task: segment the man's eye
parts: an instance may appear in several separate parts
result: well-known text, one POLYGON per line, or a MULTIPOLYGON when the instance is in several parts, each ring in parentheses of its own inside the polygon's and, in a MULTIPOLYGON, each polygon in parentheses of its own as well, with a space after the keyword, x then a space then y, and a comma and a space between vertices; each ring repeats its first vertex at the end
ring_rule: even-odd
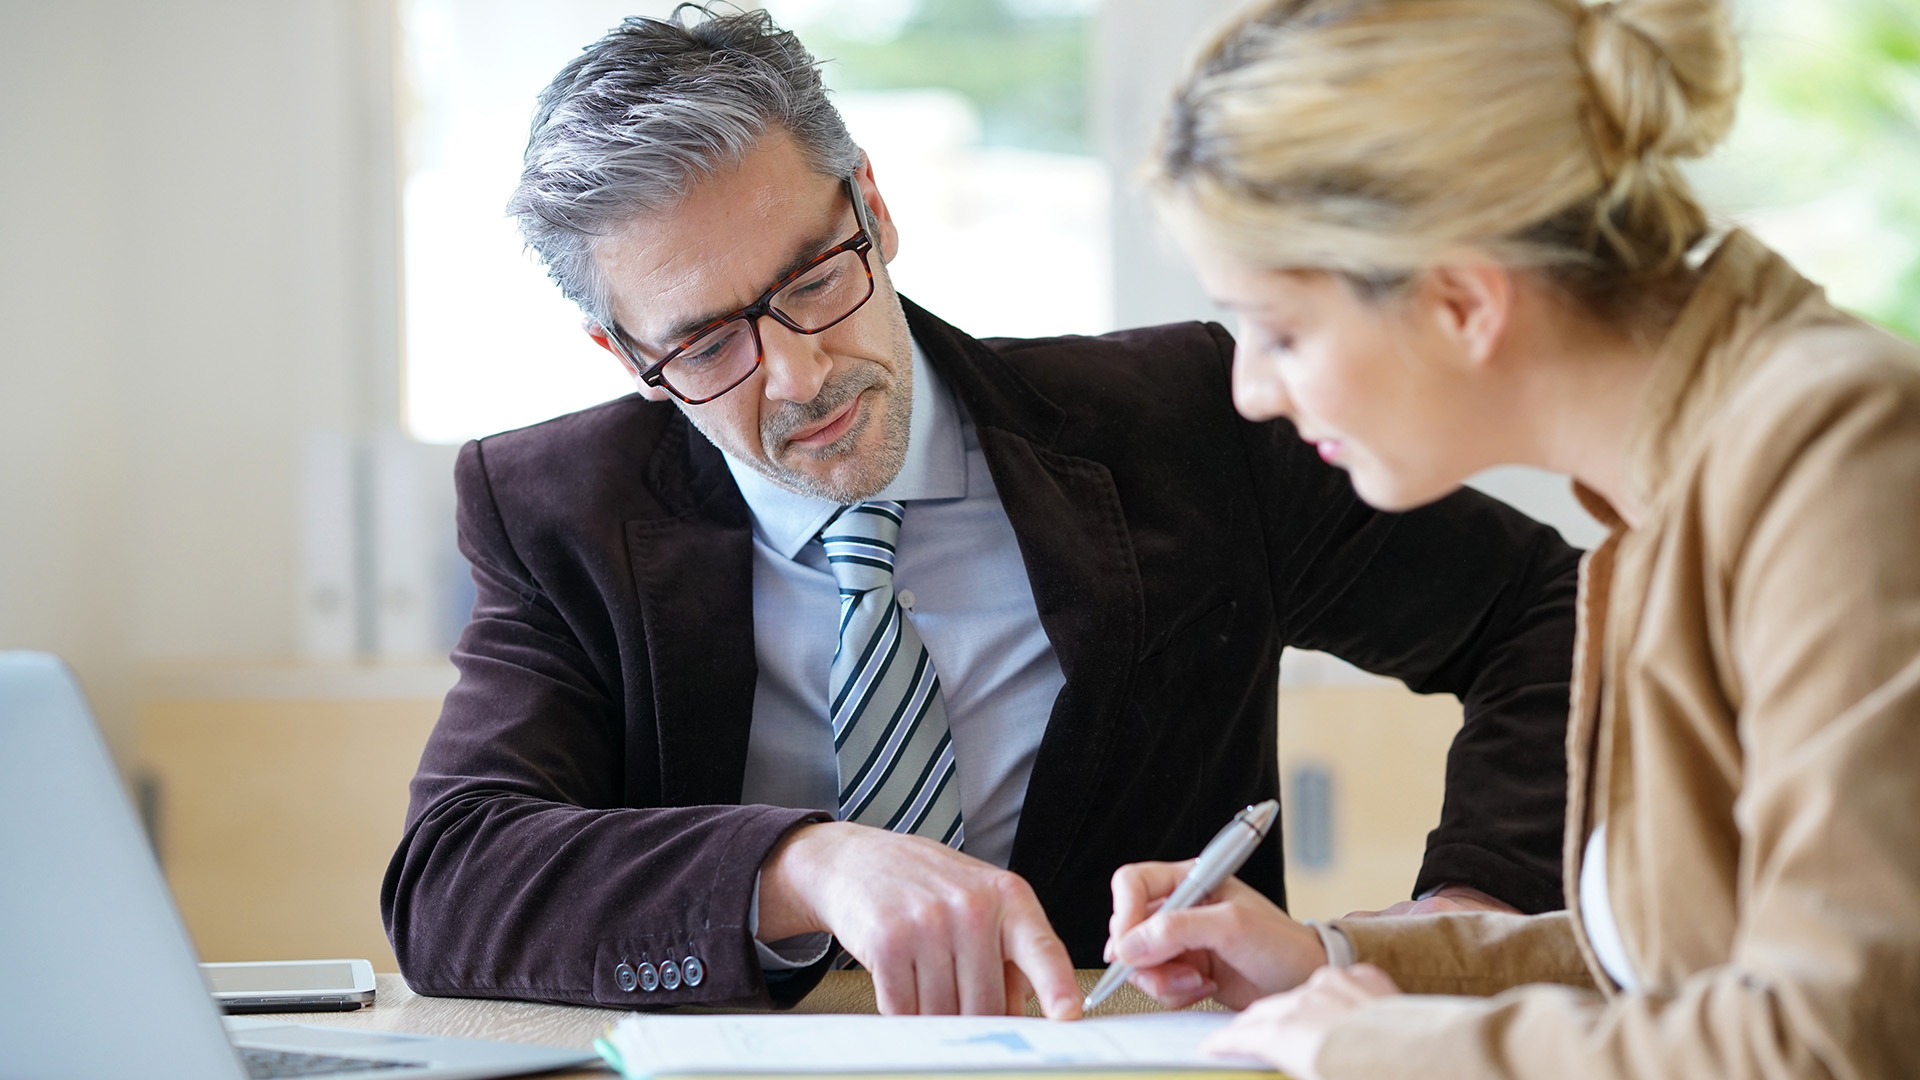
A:
POLYGON ((697 368, 715 361, 729 348, 741 332, 739 329, 726 329, 695 343, 677 357, 675 361, 684 363, 690 368, 697 368))
POLYGON ((785 290, 789 298, 798 298, 803 299, 825 291, 831 287, 839 275, 838 268, 830 265, 810 276, 796 281, 785 290))

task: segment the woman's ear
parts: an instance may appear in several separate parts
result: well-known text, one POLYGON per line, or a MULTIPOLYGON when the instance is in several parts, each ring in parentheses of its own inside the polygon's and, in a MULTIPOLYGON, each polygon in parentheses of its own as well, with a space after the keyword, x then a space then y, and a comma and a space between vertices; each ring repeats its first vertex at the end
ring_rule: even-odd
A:
POLYGON ((640 378, 639 374, 620 349, 616 348, 610 339, 608 331, 597 321, 589 317, 582 320, 582 328, 593 341, 614 356, 632 380, 638 394, 645 399, 656 401, 668 401, 671 395, 665 388, 649 385, 640 378))
POLYGON ((1427 294, 1429 313, 1438 325, 1432 327, 1455 345, 1454 354, 1471 367, 1483 367, 1495 356, 1511 322, 1515 297, 1515 275, 1505 267, 1486 261, 1446 263, 1427 271, 1422 288, 1427 294))

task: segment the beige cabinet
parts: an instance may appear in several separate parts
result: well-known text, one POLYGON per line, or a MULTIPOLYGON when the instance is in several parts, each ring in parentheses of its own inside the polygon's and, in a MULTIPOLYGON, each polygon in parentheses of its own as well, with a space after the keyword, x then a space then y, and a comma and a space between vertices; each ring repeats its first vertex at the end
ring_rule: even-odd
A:
POLYGON ((378 896, 385 865, 400 837, 411 776, 439 708, 439 696, 298 696, 264 678, 266 694, 233 693, 212 677, 142 702, 138 753, 152 784, 158 852, 182 914, 204 960, 238 960, 344 956, 368 958, 378 971, 397 969, 379 919, 378 896))
POLYGON ((1281 692, 1279 746, 1288 859, 1287 883, 1290 911, 1298 918, 1339 917, 1353 910, 1375 910, 1408 898, 1423 855, 1427 834, 1439 821, 1444 784, 1445 753, 1462 720, 1459 701, 1448 695, 1420 696, 1395 683, 1377 680, 1365 685, 1286 686, 1281 692), (1302 805, 1320 800, 1314 785, 1325 784, 1323 805, 1302 805))

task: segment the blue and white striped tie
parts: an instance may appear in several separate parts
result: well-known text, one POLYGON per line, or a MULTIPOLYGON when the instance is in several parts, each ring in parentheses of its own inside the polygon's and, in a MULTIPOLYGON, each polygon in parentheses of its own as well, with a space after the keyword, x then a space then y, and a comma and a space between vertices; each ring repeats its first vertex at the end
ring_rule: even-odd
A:
POLYGON ((831 719, 839 771, 841 819, 925 837, 960 849, 964 836, 949 726, 937 675, 924 644, 896 601, 893 577, 896 544, 904 507, 896 501, 869 501, 846 508, 823 528, 821 537, 841 598, 840 634, 829 681, 831 719))

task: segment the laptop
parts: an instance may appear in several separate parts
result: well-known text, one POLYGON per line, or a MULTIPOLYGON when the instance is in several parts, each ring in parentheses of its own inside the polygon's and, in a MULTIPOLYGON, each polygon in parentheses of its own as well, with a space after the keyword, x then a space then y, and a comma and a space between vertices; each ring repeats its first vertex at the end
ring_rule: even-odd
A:
POLYGON ((44 653, 0 652, 0 1073, 10 1080, 87 1080, 131 1077, 227 1080, 290 1075, 450 1080, 507 1076, 578 1066, 599 1060, 591 1051, 292 1024, 265 1018, 222 1018, 198 970, 194 952, 145 836, 75 679, 59 659, 44 653))

